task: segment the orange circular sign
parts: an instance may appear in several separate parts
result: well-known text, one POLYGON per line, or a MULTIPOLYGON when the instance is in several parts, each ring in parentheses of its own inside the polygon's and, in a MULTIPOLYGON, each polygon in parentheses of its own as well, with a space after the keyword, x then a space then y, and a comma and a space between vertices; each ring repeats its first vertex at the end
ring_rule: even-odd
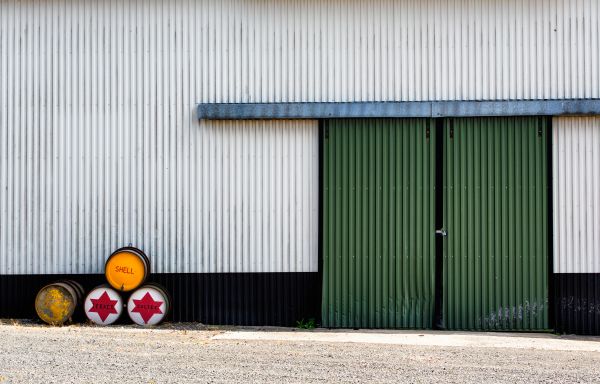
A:
POLYGON ((145 280, 149 271, 149 267, 147 259, 142 252, 134 249, 120 249, 111 255, 107 261, 105 267, 105 275, 108 282, 112 287, 120 291, 130 291, 135 289, 141 285, 145 280))

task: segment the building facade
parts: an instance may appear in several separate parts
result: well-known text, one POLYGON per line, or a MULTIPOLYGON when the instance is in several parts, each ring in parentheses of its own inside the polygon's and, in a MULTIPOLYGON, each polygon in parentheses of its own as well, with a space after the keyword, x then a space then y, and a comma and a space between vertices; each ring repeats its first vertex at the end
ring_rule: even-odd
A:
POLYGON ((600 333, 600 191, 596 175, 600 170, 600 5, 596 0, 258 1, 5 1, 0 4, 0 316, 33 317, 33 294, 46 282, 69 276, 90 288, 101 282, 105 259, 119 246, 134 245, 149 254, 154 281, 164 284, 174 297, 172 320, 227 324, 294 325, 297 320, 314 318, 329 327, 559 330, 572 333, 600 333))

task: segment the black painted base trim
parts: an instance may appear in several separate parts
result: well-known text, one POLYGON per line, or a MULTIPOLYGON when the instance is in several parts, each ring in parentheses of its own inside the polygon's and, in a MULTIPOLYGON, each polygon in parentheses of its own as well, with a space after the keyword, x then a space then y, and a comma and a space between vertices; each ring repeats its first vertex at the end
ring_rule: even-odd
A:
POLYGON ((562 333, 588 335, 600 335, 600 273, 560 273, 553 276, 555 327, 557 332, 562 333))
MULTIPOLYGON (((167 320, 178 322, 200 322, 205 324, 295 326, 297 320, 313 318, 320 322, 320 291, 319 273, 209 273, 175 274, 153 274, 147 281, 159 283, 166 287, 173 299, 172 310, 167 320)), ((44 285, 60 279, 70 279, 81 283, 87 291, 98 285, 105 283, 104 275, 0 275, 0 318, 10 318, 33 319, 37 318, 33 303, 38 290, 44 285)))

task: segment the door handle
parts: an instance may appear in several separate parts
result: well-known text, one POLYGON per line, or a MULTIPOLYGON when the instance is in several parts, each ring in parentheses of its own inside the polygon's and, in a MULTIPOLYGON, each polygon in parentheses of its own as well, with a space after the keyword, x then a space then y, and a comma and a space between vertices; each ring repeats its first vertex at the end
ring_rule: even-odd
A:
POLYGON ((448 235, 447 231, 443 228, 441 229, 439 229, 435 231, 435 234, 439 236, 446 237, 448 235))

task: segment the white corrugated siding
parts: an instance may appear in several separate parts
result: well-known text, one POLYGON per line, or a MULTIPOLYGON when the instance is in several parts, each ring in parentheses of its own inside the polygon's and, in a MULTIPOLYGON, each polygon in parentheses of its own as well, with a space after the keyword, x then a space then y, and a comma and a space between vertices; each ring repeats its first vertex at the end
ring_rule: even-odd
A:
POLYGON ((554 236, 553 240, 554 266, 554 273, 600 273, 600 116, 596 117, 562 117, 553 119, 553 166, 553 216, 554 236))
POLYGON ((84 105, 106 105, 109 98, 113 108, 125 104, 134 108, 189 105, 198 102, 233 102, 524 99, 600 98, 600 2, 596 0, 493 0, 317 1, 313 0, 157 1, 67 1, 3 1, 0 5, 0 22, 3 87, 17 104, 52 109, 57 108, 82 114, 84 105), (103 86, 103 91, 90 92, 89 87, 103 86), (12 89, 16 85, 24 86, 23 92, 12 89))
POLYGON ((300 270, 316 270, 316 123, 300 123, 293 129, 286 123, 256 123, 246 134, 255 139, 246 149, 260 158, 273 151, 281 160, 268 165, 297 167, 303 155, 307 173, 294 172, 300 179, 282 179, 263 164, 236 177, 224 177, 232 157, 208 168, 206 148, 226 153, 238 141, 228 134, 241 126, 198 123, 194 108, 198 102, 318 101, 576 98, 599 97, 599 4, 596 0, 398 1, 64 1, 1 1, 0 11, 0 273, 96 272, 110 249, 130 242, 150 252, 157 271, 285 270, 287 264, 300 270), (267 146, 257 132, 268 127, 283 135, 276 147, 267 146), (272 221, 253 209, 251 196, 269 197, 259 208, 279 219, 272 221), (298 135, 306 142, 293 157, 282 145, 297 146, 298 135), (295 212, 288 216, 284 207, 293 200, 295 212), (313 188, 296 193, 291 185, 313 188), (262 217, 257 225, 245 219, 262 217))
POLYGON ((2 152, 0 210, 0 274, 56 273, 101 273, 106 259, 115 248, 132 243, 149 253, 154 272, 306 272, 318 270, 318 154, 317 123, 313 121, 276 121, 190 123, 190 118, 175 114, 172 122, 166 113, 154 118, 149 113, 137 115, 132 111, 116 114, 114 124, 108 123, 102 113, 95 114, 91 119, 77 118, 67 124, 53 125, 36 119, 27 129, 3 131, 0 142, 2 152))

